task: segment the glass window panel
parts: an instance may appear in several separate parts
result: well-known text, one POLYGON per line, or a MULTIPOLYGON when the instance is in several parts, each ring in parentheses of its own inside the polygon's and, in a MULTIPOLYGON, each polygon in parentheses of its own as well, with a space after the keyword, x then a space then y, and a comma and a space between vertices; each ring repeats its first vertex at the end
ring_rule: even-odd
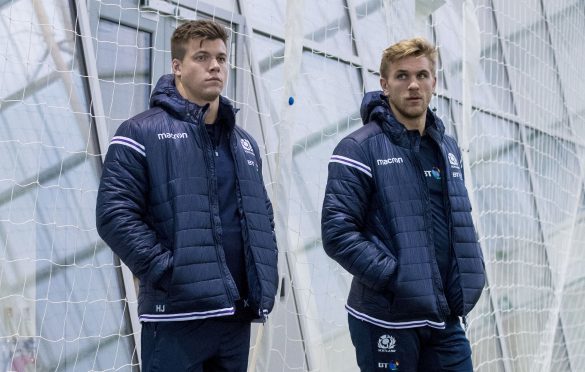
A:
POLYGON ((211 12, 215 13, 216 9, 215 8, 221 9, 230 12, 238 12, 238 0, 209 0, 205 1, 197 0, 183 0, 179 1, 173 0, 167 0, 165 1, 177 3, 182 6, 188 7, 192 9, 196 9, 199 7, 203 8, 203 5, 212 6, 211 12))
MULTIPOLYGON (((356 42, 359 46, 360 56, 365 66, 375 71, 379 70, 380 63, 383 50, 398 41, 418 35, 420 30, 412 26, 415 22, 414 13, 414 2, 403 0, 395 1, 373 0, 359 0, 354 1, 357 20, 357 24, 354 25, 356 42)), ((427 27, 424 31, 429 32, 427 27)), ((430 35, 424 35, 426 38, 430 35)))
POLYGON ((353 44, 348 11, 343 0, 324 0, 320 1, 308 1, 304 2, 305 8, 303 14, 305 38, 318 44, 324 51, 337 55, 355 55, 355 49, 353 44))
POLYGON ((441 73, 444 79, 438 79, 437 87, 448 89, 449 95, 455 98, 461 99, 462 71, 462 53, 463 47, 461 43, 462 23, 460 11, 459 11, 449 4, 445 4, 433 13, 432 19, 435 35, 435 42, 438 48, 440 60, 439 73, 439 78, 441 73))
MULTIPOLYGON (((585 354, 582 352, 583 348, 583 340, 585 337, 585 327, 583 327, 583 309, 585 306, 585 280, 581 279, 580 281, 570 282, 565 288, 563 292, 563 301, 561 309, 563 332, 566 344, 568 357, 571 365, 576 366, 577 370, 585 365, 585 354)), ((580 261, 581 264, 580 269, 582 272, 584 262, 580 261)))
POLYGON ((480 372, 505 372, 504 362, 503 364, 501 349, 498 338, 494 336, 498 334, 494 310, 490 300, 490 293, 486 288, 475 307, 468 317, 468 328, 466 332, 470 341, 473 351, 472 355, 474 370, 480 372))
POLYGON ((536 207, 531 178, 517 125, 489 115, 475 112, 471 130, 470 153, 473 189, 479 221, 478 227, 490 282, 490 292, 494 298, 496 308, 502 315, 502 333, 507 339, 510 355, 516 356, 512 363, 514 370, 528 370, 538 352, 543 322, 548 318, 554 289, 545 245, 536 207))
MULTIPOLYGON (((125 9, 138 8, 139 5, 146 1, 138 0, 98 0, 104 4, 113 5, 118 5, 125 9)), ((207 4, 211 4, 215 7, 230 11, 237 11, 237 0, 209 0, 207 4)), ((203 2, 197 0, 184 0, 178 1, 174 0, 156 0, 159 2, 178 3, 184 6, 195 7, 203 2)), ((156 3, 156 1, 152 1, 149 3, 156 3)))
POLYGON ((575 207, 579 202, 582 178, 581 171, 581 161, 578 157, 573 143, 549 136, 537 131, 527 129, 525 141, 527 154, 532 168, 532 179, 538 211, 539 222, 543 231, 546 241, 550 241, 553 237, 557 244, 549 244, 549 264, 556 282, 562 279, 557 276, 565 275, 564 267, 567 260, 571 237, 569 231, 563 231, 562 226, 573 224, 575 213, 575 207))
POLYGON ((532 241, 534 237, 540 235, 538 224, 534 217, 535 209, 527 167, 522 155, 522 149, 517 128, 514 124, 483 114, 475 113, 470 143, 470 162, 473 180, 473 187, 480 219, 479 228, 482 238, 482 246, 488 262, 503 263, 510 252, 521 248, 523 244, 541 243, 532 241), (524 240, 514 241, 523 236, 524 240))
POLYGON ((494 6, 506 57, 509 65, 508 72, 513 90, 513 95, 518 115, 537 127, 557 130, 564 134, 568 134, 567 122, 559 126, 559 118, 564 117, 564 107, 551 46, 541 11, 539 1, 535 0, 525 1, 524 3, 494 0, 494 6))
POLYGON ((555 1, 543 1, 542 5, 548 17, 553 18, 559 16, 563 16, 569 11, 573 8, 572 12, 576 10, 584 5, 582 1, 578 0, 559 0, 555 1))
MULTIPOLYGON (((278 134, 275 128, 279 125, 281 110, 286 99, 283 95, 284 82, 283 77, 283 63, 284 45, 282 41, 257 34, 252 34, 253 40, 251 44, 255 47, 251 52, 255 60, 259 65, 260 75, 255 77, 256 87, 252 87, 252 75, 245 73, 243 85, 244 101, 258 99, 258 108, 254 102, 244 106, 242 110, 238 115, 243 119, 245 127, 258 141, 262 153, 266 155, 266 160, 263 164, 264 178, 269 193, 275 206, 279 201, 274 198, 272 193, 273 181, 277 180, 278 175, 272 174, 281 155, 278 151, 279 143, 278 134), (262 95, 263 101, 259 102, 259 97, 253 97, 252 89, 256 90, 256 95, 262 95), (260 129, 259 119, 263 121, 260 129)), ((296 318, 299 312, 306 316, 306 310, 299 309, 296 294, 299 288, 305 288, 311 285, 306 283, 306 275, 297 274, 296 266, 288 266, 296 261, 296 256, 289 250, 290 245, 279 241, 279 262, 285 262, 285 277, 294 278, 291 282, 285 281, 285 298, 279 298, 278 307, 271 315, 271 321, 274 333, 274 340, 270 352, 270 362, 266 370, 280 370, 284 368, 301 370, 306 369, 305 341, 301 334, 301 327, 306 328, 304 324, 300 324, 296 320, 291 322, 292 317, 296 318), (287 353, 281 353, 285 348, 287 353)))
MULTIPOLYGON (((438 57, 436 69, 437 69, 436 74, 437 81, 435 90, 438 91, 443 91, 448 92, 448 88, 447 81, 445 74, 445 69, 443 66, 443 60, 440 49, 439 50, 439 55, 438 57)), ((433 41, 434 45, 438 45, 438 44, 434 39, 433 41)))
POLYGON ((559 320, 555 327, 554 334, 553 348, 551 362, 551 369, 562 371, 570 371, 572 370, 567 351, 567 347, 566 340, 562 326, 562 322, 559 320))
MULTIPOLYGON (((564 224, 563 227, 568 233, 572 233, 572 239, 571 250, 569 254, 568 268, 566 272, 566 277, 565 282, 567 287, 571 287, 576 286, 582 288, 585 284, 585 270, 582 269, 585 267, 585 249, 581 249, 585 246, 585 195, 583 189, 581 192, 581 198, 577 212, 575 216, 574 224, 564 224)), ((584 188, 582 184, 580 188, 584 188)), ((583 300, 585 304, 585 296, 583 300)))
POLYGON ((106 5, 116 5, 126 9, 133 8, 137 8, 139 3, 142 1, 140 0, 98 0, 101 2, 106 5))
POLYGON ((493 11, 491 7, 491 0, 480 0, 476 2, 476 14, 481 34, 481 55, 480 59, 481 67, 476 73, 483 75, 478 77, 475 91, 484 92, 486 94, 476 97, 475 101, 478 105, 498 111, 503 111, 509 113, 514 113, 514 109, 512 99, 507 70, 495 22, 493 11))
POLYGON ((454 123, 452 119, 451 106, 451 100, 444 97, 439 97, 434 95, 431 101, 429 106, 441 120, 445 126, 445 130, 446 134, 450 135, 457 139, 455 131, 454 123))
POLYGON ((259 66, 260 74, 260 79, 265 96, 270 107, 270 114, 273 122, 278 122, 284 99, 284 78, 283 74, 284 60, 284 42, 256 34, 254 36, 254 54, 259 66))
POLYGON ((284 37, 286 20, 285 16, 286 12, 286 1, 280 0, 246 0, 246 8, 248 11, 248 21, 251 23, 252 27, 260 27, 265 28, 277 34, 282 37, 284 37))
POLYGON ((507 36, 523 32, 527 25, 531 25, 542 21, 542 15, 540 3, 540 0, 526 0, 518 1, 496 0, 492 0, 492 5, 498 21, 498 27, 502 36, 507 36))
POLYGON ((492 0, 492 6, 496 15, 501 36, 506 38, 517 33, 523 33, 528 25, 532 25, 542 21, 541 4, 540 6, 541 0, 525 0, 519 1, 497 0, 492 0))
MULTIPOLYGON (((304 107, 300 112, 302 116, 292 134, 297 147, 304 148, 312 135, 316 133, 320 136, 323 129, 336 132, 348 126, 348 116, 351 117, 349 126, 355 127, 359 119, 359 107, 361 103, 362 94, 360 78, 358 71, 348 65, 305 51, 302 56, 301 73, 297 87, 298 91, 294 100, 294 105, 304 107), (342 88, 345 94, 339 94, 342 88)), ((282 42, 259 35, 255 35, 254 43, 256 55, 259 61, 261 75, 261 81, 265 88, 266 95, 272 105, 270 111, 275 115, 280 115, 284 102, 287 97, 282 97, 284 88, 283 71, 284 46, 282 42)), ((277 117, 273 118, 273 122, 277 121, 277 117)))
MULTIPOLYGON (((343 270, 325 255, 320 242, 320 212, 327 175, 327 164, 334 147, 343 136, 362 125, 358 113, 362 95, 360 78, 357 70, 348 65, 308 52, 304 52, 294 105, 294 128, 292 132, 293 152, 290 192, 288 206, 290 210, 288 226, 292 244, 287 254, 294 272, 294 289, 301 316, 303 332, 309 345, 307 350, 316 350, 311 353, 312 367, 327 370, 352 371, 356 363, 353 354, 337 352, 352 346, 345 328, 346 315, 343 305, 348 291, 349 281, 343 270), (324 343, 329 351, 321 352, 324 343)), ((259 62, 263 89, 270 105, 270 117, 263 117, 277 126, 287 97, 283 97, 283 63, 284 46, 281 41, 258 35, 254 35, 254 54, 259 62)))
POLYGON ((34 7, 27 1, 20 1, 0 10, 0 15, 6 19, 11 18, 12 22, 4 22, 0 24, 2 34, 15 36, 1 38, 0 45, 0 73, 0 79, 5 82, 0 85, 0 97, 3 103, 1 107, 2 113, 0 119, 4 121, 1 130, 4 138, 17 140, 24 143, 49 141, 53 146, 62 146, 71 151, 86 151, 88 134, 87 119, 83 114, 88 112, 84 100, 83 84, 79 82, 78 60, 73 59, 74 42, 71 38, 72 30, 41 28, 33 18, 36 10, 45 15, 54 9, 54 0, 34 7), (53 55, 48 54, 46 39, 61 46, 58 52, 53 55), (31 23, 37 26, 36 32, 30 32, 31 23), (52 123, 51 130, 48 130, 47 121, 52 123), (50 110, 46 107, 48 102, 53 106, 50 110), (71 109, 78 114, 68 112, 64 109, 71 109))
MULTIPOLYGON (((354 55, 355 51, 353 45, 348 12, 344 0, 328 0, 326 1, 313 1, 304 2, 303 17, 303 33, 306 40, 311 40, 326 52, 334 54, 347 54, 354 55)), ((264 30, 271 32, 283 38, 285 34, 286 16, 286 2, 282 1, 252 0, 246 3, 252 25, 264 30)))
POLYGON ((582 1, 578 0, 558 0, 556 1, 543 1, 542 4, 546 12, 550 18, 553 18, 559 16, 563 17, 566 16, 568 11, 572 12, 576 10, 584 5, 582 1))
POLYGON ((561 308, 561 316, 563 332, 571 365, 576 366, 585 366, 585 355, 582 351, 582 345, 585 338, 585 327, 582 326, 583 322, 583 309, 585 306, 585 270, 582 269, 585 265, 585 227, 585 193, 582 188, 580 193, 581 197, 579 203, 574 225, 566 225, 564 228, 573 235, 570 252, 567 252, 569 256, 564 283, 564 287, 561 308))
MULTIPOLYGON (((249 55, 251 51, 255 59, 257 54, 244 47, 239 49, 243 55, 242 62, 238 67, 238 93, 237 100, 233 103, 239 110, 236 116, 236 122, 253 136, 257 141, 263 161, 263 167, 264 181, 270 196, 272 197, 271 190, 271 185, 273 180, 273 176, 270 171, 274 161, 274 157, 278 150, 278 140, 272 128, 277 120, 278 115, 270 109, 273 108, 272 101, 282 96, 269 94, 268 90, 265 88, 265 84, 274 83, 270 78, 263 79, 262 75, 254 76, 250 63, 251 59, 249 55)), ((278 78, 273 71, 266 71, 266 74, 271 76, 271 78, 278 78)), ((235 81, 234 76, 232 74, 229 81, 235 81)), ((277 48, 283 45, 280 43, 275 43, 277 48)), ((267 46, 265 46, 257 49, 263 49, 267 46)))
MULTIPOLYGON (((440 73, 443 72, 444 84, 448 90, 449 95, 460 100, 462 99, 462 91, 464 82, 472 84, 472 96, 473 104, 485 107, 494 107, 499 100, 506 100, 497 96, 501 92, 485 88, 486 86, 493 87, 499 86, 493 83, 498 81, 490 81, 497 78, 496 72, 502 72, 502 69, 493 71, 487 70, 491 75, 486 76, 485 69, 493 67, 491 65, 485 66, 486 60, 491 56, 484 54, 488 52, 492 53, 495 51, 488 49, 487 51, 483 49, 479 60, 474 61, 473 71, 474 81, 467 82, 463 80, 463 52, 464 48, 462 36, 463 30, 462 17, 461 10, 452 3, 447 3, 433 13, 433 20, 441 64, 439 72, 439 77, 438 86, 441 86, 441 77, 440 73)), ((485 40, 481 40, 483 46, 485 40)))
POLYGON ((304 52, 302 58, 301 73, 299 77, 298 92, 294 103, 303 107, 300 111, 301 116, 298 121, 300 126, 293 133, 294 141, 302 145, 307 134, 324 131, 324 135, 337 134, 349 126, 355 127, 360 123, 359 108, 363 97, 361 79, 357 70, 349 65, 308 52, 304 52), (333 125, 334 130, 328 129, 333 125))
MULTIPOLYGON (((411 0, 395 0, 393 1, 384 1, 384 5, 387 19, 386 29, 379 30, 382 32, 387 31, 389 35, 390 44, 394 43, 401 40, 416 36, 420 31, 414 24, 415 20, 415 13, 416 3, 411 0)), ((376 35, 376 33, 374 33, 369 36, 376 35)))
POLYGON ((147 109, 151 87, 151 52, 152 42, 150 33, 104 19, 100 19, 98 24, 96 52, 96 61, 105 115, 107 119, 109 139, 113 136, 118 127, 123 121, 147 109))
POLYGON ((381 90, 380 79, 380 75, 369 72, 365 73, 364 89, 366 92, 373 91, 377 91, 381 90))
POLYGON ((0 365, 15 371, 14 359, 27 364, 26 370, 88 370, 131 369, 136 360, 133 335, 119 277, 119 266, 110 250, 101 242, 95 230, 95 203, 100 171, 100 159, 86 86, 80 43, 70 10, 70 2, 63 0, 33 1, 10 1, 10 7, 0 7, 0 28, 3 35, 11 35, 0 39, 0 140, 3 159, 0 165, 0 259, 2 278, 0 282, 0 365))
MULTIPOLYGON (((540 302, 535 302, 531 303, 529 308, 509 308, 504 313, 502 323, 502 327, 506 341, 511 359, 509 362, 512 371, 530 371, 534 370, 543 357, 542 348, 542 342, 543 338, 552 337, 551 333, 543 331, 543 325, 550 321, 550 310, 543 311, 541 307, 548 309, 552 306, 553 302, 552 296, 548 296, 540 302)), ((499 301, 500 307, 504 308, 509 303, 505 301, 499 301)), ((524 288, 515 290, 517 291, 524 290, 524 288)))
POLYGON ((298 274, 297 278, 307 278, 296 287, 307 327, 302 330, 312 357, 311 370, 352 372, 357 370, 357 364, 350 337, 347 327, 347 312, 344 308, 352 278, 348 272, 325 255, 320 241, 305 244, 302 251, 293 253, 298 274))
POLYGON ((585 45, 582 31, 585 27, 585 2, 566 1, 557 2, 544 2, 547 7, 547 12, 549 16, 549 29, 559 74, 563 89, 564 103, 567 109, 572 116, 571 125, 573 132, 579 138, 585 138, 585 100, 582 95, 585 90, 585 79, 582 73, 582 59, 575 56, 585 56, 585 45), (559 8, 563 4, 567 7, 559 8))
POLYGON ((305 271, 312 309, 317 316, 314 323, 310 320, 309 332, 313 335, 313 341, 325 344, 327 349, 334 350, 321 357, 319 367, 325 370, 342 370, 354 365, 353 355, 346 353, 340 354, 333 351, 352 346, 347 333, 340 331, 340 325, 346 324, 346 314, 343 307, 349 285, 348 276, 324 254, 320 242, 320 214, 327 174, 328 160, 335 146, 341 138, 361 125, 359 110, 362 96, 360 78, 357 70, 345 64, 306 52, 303 55, 298 95, 295 104, 303 109, 297 111, 296 127, 293 134, 294 145, 293 150, 292 199, 297 203, 291 203, 289 225, 294 230, 300 232, 298 238, 305 252, 295 252, 299 261, 295 267, 305 271))
POLYGON ((356 33, 355 38, 360 50, 360 56, 365 66, 377 72, 379 68, 382 52, 386 48, 391 44, 388 34, 383 0, 361 0, 355 2, 355 9, 357 20, 357 25, 355 25, 356 33), (376 37, 371 36, 376 35, 376 37))
MULTIPOLYGON (((304 51, 295 100, 294 129, 291 133, 293 156, 289 203, 289 218, 288 227, 294 243, 288 254, 294 268, 295 282, 294 289, 299 299, 299 310, 302 314, 303 334, 307 335, 310 350, 321 350, 323 344, 334 347, 332 352, 312 352, 311 359, 324 370, 352 370, 355 363, 353 354, 344 353, 340 355, 333 350, 345 350, 352 345, 343 326, 346 322, 346 315, 343 306, 349 283, 346 277, 340 276, 343 271, 325 255, 320 243, 320 211, 327 174, 327 163, 334 147, 343 136, 361 125, 358 112, 362 96, 361 83, 358 71, 349 65, 304 51), (331 277, 332 267, 336 274, 331 277)), ((254 42, 262 76, 262 83, 273 106, 270 110, 278 115, 283 108, 283 91, 282 61, 283 43, 257 35, 254 42)), ((272 121, 278 123, 277 117, 272 121)))

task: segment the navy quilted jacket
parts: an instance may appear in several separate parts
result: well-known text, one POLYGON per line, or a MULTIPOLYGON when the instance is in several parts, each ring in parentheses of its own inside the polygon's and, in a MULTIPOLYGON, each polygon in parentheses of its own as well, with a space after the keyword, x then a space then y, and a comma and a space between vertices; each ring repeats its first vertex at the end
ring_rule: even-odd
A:
MULTIPOLYGON (((218 203, 216 172, 212 158, 213 147, 203 121, 207 106, 200 107, 182 98, 176 90, 172 74, 160 78, 151 98, 150 109, 128 120, 121 125, 110 143, 98 193, 96 213, 98 232, 103 239, 140 280, 139 301, 139 316, 141 321, 163 321, 186 320, 230 315, 234 314, 234 302, 240 295, 229 272, 220 242, 222 233, 218 203)), ((227 99, 220 97, 220 109, 229 120, 229 136, 237 180, 238 205, 241 218, 250 303, 258 319, 264 319, 273 306, 278 283, 277 256, 272 207, 264 187, 259 150, 255 141, 247 132, 235 125, 235 111, 227 99)))
POLYGON ((464 181, 460 151, 454 139, 445 135, 443 123, 429 110, 427 116, 426 133, 439 144, 445 168, 445 184, 448 194, 446 199, 452 260, 448 284, 444 289, 437 263, 433 244, 431 206, 422 168, 417 156, 420 140, 418 132, 408 131, 393 116, 386 97, 380 92, 369 92, 364 98, 361 109, 362 118, 365 125, 342 140, 335 149, 329 164, 329 173, 322 213, 322 236, 325 252, 354 276, 346 308, 353 316, 387 328, 404 328, 424 326, 444 328, 446 320, 453 316, 465 316, 474 306, 481 295, 485 280, 484 263, 471 215, 471 207, 464 181))

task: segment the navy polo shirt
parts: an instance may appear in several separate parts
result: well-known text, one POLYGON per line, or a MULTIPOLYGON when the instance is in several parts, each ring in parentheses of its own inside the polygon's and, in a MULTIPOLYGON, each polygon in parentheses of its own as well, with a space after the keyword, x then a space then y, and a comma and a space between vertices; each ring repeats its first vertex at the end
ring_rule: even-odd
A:
POLYGON ((207 124, 206 128, 215 149, 213 159, 216 171, 218 194, 219 207, 222 230, 221 239, 227 266, 235 282, 240 294, 240 298, 247 298, 248 290, 245 266, 244 246, 237 197, 235 165, 233 157, 230 149, 228 136, 219 114, 216 122, 212 125, 207 124))
POLYGON ((440 152, 437 144, 430 136, 426 135, 421 137, 419 156, 427 186, 429 191, 432 217, 433 241, 435 249, 435 254, 444 287, 447 282, 448 275, 450 267, 450 256, 449 225, 446 210, 445 199, 446 189, 445 191, 444 173, 445 171, 440 152))

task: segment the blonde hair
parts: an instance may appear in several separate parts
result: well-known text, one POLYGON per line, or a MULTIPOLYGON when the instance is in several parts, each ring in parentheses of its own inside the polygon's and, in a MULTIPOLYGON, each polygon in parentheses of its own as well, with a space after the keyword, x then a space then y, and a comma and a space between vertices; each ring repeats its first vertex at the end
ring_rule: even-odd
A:
POLYGON ((416 57, 423 56, 427 57, 430 60, 433 77, 435 75, 436 65, 438 56, 438 52, 437 48, 424 38, 419 37, 403 40, 386 48, 383 52, 380 67, 380 76, 386 78, 385 74, 386 74, 391 63, 395 62, 404 58, 412 56, 416 57))

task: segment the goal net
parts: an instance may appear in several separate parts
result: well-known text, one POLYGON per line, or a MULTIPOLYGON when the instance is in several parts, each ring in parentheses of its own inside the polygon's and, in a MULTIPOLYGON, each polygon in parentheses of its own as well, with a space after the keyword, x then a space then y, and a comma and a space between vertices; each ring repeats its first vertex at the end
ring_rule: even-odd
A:
POLYGON ((275 308, 266 324, 253 326, 249 371, 357 371, 344 306, 352 277, 323 253, 321 238, 321 209, 329 159, 337 142, 362 125, 359 110, 364 92, 380 89, 378 72, 382 49, 402 39, 422 35, 440 47, 436 90, 431 105, 462 148, 466 179, 487 270, 487 283, 478 305, 469 316, 467 334, 472 344, 474 365, 477 371, 585 371, 585 194, 583 189, 585 136, 585 78, 580 68, 585 56, 585 3, 578 0, 454 0, 298 0, 0 0, 0 275, 0 371, 138 370, 140 366, 140 324, 137 319, 135 278, 99 237, 95 228, 95 202, 103 158, 117 127, 126 119, 148 108, 150 92, 159 77, 170 72, 170 37, 176 26, 190 19, 211 18, 223 24, 229 32, 230 80, 223 93, 240 109, 236 121, 258 140, 264 160, 264 178, 275 209, 281 282, 275 308))

